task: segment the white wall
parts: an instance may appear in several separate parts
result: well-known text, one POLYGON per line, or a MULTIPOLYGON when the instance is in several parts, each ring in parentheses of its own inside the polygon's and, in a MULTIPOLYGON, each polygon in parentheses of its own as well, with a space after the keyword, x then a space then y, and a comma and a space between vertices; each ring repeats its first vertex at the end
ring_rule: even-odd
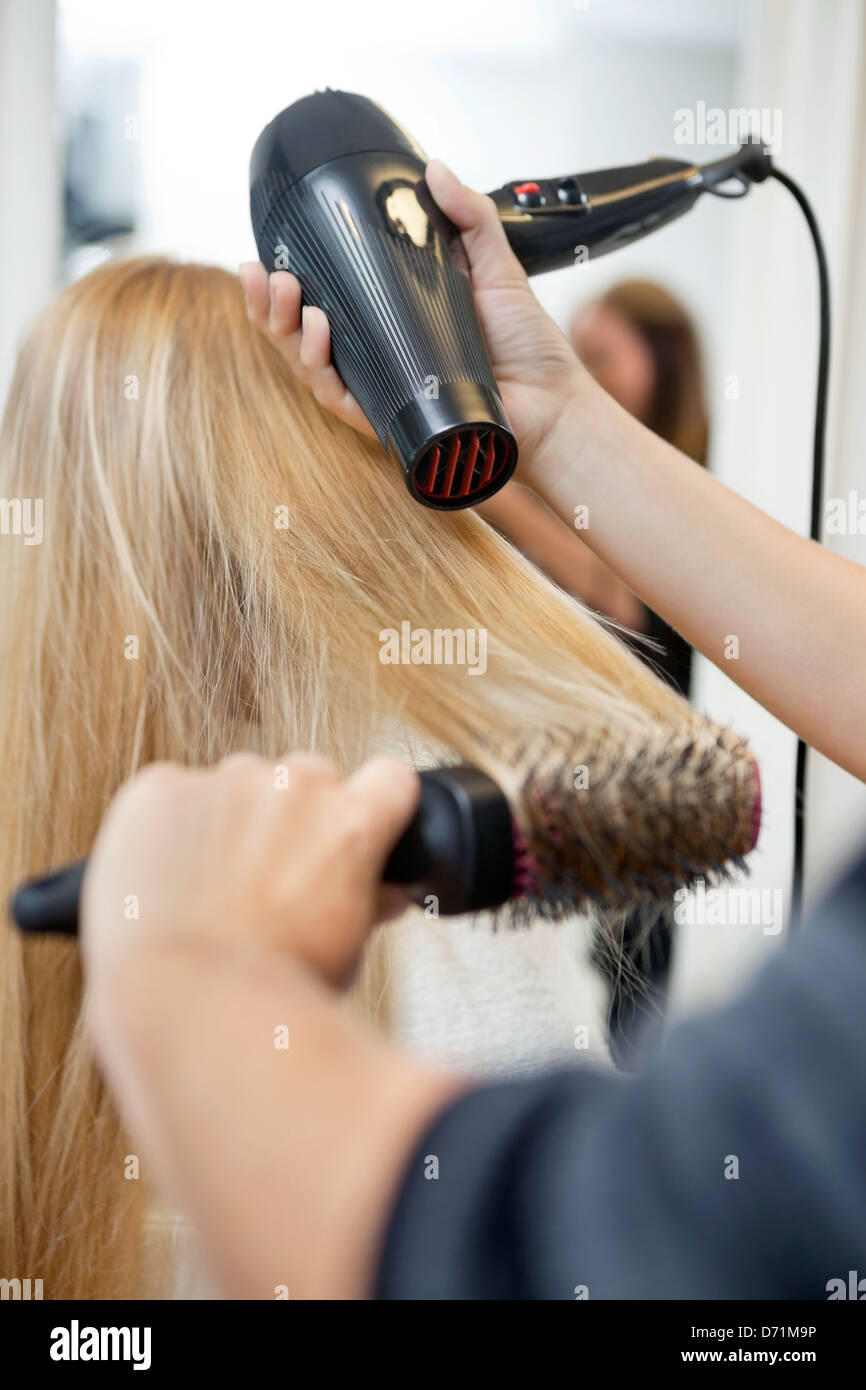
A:
POLYGON ((34 315, 56 293, 60 227, 59 183, 54 118, 54 0, 0 0, 0 403, 5 396, 21 334, 34 315))

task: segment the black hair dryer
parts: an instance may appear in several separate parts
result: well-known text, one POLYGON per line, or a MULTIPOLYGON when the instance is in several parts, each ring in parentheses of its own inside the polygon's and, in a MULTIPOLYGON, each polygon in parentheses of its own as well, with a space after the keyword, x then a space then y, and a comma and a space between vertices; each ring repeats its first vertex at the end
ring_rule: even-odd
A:
MULTIPOLYGON (((300 279, 305 302, 325 309, 330 322, 333 362, 387 450, 400 459, 410 492, 422 504, 447 510, 474 505, 502 488, 515 469, 518 448, 504 411, 476 313, 466 259, 457 229, 436 207, 423 180, 427 159, 415 141, 372 101, 354 94, 328 90, 300 99, 280 113, 261 133, 251 156, 251 216, 259 255, 267 270, 288 269, 300 279)), ((703 190, 730 196, 732 182, 740 194, 771 173, 770 155, 762 144, 747 141, 737 153, 703 167, 667 158, 590 174, 514 181, 492 194, 513 249, 530 275, 611 251, 667 223, 691 207, 703 190)))
POLYGON ((401 461, 410 491, 421 503, 438 508, 464 508, 492 494, 510 478, 517 460, 517 446, 506 417, 481 331, 459 233, 433 202, 424 182, 425 156, 415 142, 372 102, 360 96, 330 90, 301 99, 279 114, 260 135, 251 158, 251 215, 260 258, 268 270, 289 269, 301 280, 305 302, 325 309, 331 325, 332 360, 385 447, 401 461))

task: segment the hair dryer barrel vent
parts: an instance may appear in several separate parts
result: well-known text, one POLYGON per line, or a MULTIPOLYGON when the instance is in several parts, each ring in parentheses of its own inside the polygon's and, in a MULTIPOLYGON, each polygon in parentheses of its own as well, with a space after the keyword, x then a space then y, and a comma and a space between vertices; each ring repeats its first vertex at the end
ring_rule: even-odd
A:
POLYGON ((277 116, 260 135, 251 156, 251 214, 259 255, 267 270, 288 269, 300 279, 305 302, 322 308, 329 315, 333 362, 384 445, 401 462, 410 492, 422 503, 439 509, 471 506, 498 490, 512 476, 518 449, 504 412, 476 312, 468 269, 458 231, 433 203, 423 179, 427 158, 415 142, 379 107, 362 96, 329 90, 300 99, 277 116))

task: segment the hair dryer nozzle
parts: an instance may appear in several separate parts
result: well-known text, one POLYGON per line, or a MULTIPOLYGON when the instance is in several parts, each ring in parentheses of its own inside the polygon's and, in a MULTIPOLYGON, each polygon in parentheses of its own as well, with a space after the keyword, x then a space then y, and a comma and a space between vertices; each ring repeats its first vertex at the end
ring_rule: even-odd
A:
POLYGON ((498 397, 490 390, 469 380, 442 384, 435 396, 424 396, 408 403, 391 422, 387 443, 403 464, 410 492, 423 504, 441 509, 463 507, 480 501, 496 492, 513 473, 518 451, 498 397))
POLYGON ((354 94, 326 91, 299 100, 276 117, 258 138, 251 160, 251 214, 260 258, 268 270, 289 269, 300 279, 305 303, 321 306, 329 317, 333 362, 386 448, 401 461, 410 493, 425 506, 450 509, 471 506, 498 490, 509 478, 517 462, 517 445, 504 412, 479 323, 460 234, 433 201, 424 181, 425 157, 415 142, 374 103, 354 94))

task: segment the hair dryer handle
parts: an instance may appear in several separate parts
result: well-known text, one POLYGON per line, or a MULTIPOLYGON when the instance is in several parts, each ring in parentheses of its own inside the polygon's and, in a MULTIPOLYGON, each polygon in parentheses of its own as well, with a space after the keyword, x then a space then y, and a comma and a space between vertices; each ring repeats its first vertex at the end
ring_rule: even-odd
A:
POLYGON ((693 205, 703 188, 701 169, 691 164, 675 159, 657 158, 635 165, 544 179, 519 180, 505 185, 491 194, 512 248, 529 275, 579 263, 622 247, 678 217, 693 205))

